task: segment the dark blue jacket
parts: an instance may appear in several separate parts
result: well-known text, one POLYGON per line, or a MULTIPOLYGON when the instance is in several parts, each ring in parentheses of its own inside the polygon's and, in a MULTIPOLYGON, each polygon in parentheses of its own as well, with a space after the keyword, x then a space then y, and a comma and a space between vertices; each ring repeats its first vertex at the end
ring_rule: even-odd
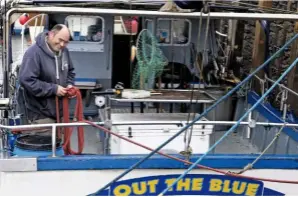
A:
MULTIPOLYGON (((29 47, 25 53, 23 59, 19 72, 19 81, 20 85, 23 89, 23 95, 25 100, 27 111, 27 115, 29 120, 35 119, 50 118, 56 119, 56 109, 55 98, 57 90, 57 84, 65 87, 68 85, 74 85, 74 76, 75 78, 74 68, 67 48, 61 51, 59 55, 55 55, 50 49, 46 42, 46 37, 47 33, 41 33, 36 38, 36 43, 29 47)), ((60 106, 62 107, 61 100, 60 101, 60 106)), ((62 113, 62 108, 60 110, 62 113)))

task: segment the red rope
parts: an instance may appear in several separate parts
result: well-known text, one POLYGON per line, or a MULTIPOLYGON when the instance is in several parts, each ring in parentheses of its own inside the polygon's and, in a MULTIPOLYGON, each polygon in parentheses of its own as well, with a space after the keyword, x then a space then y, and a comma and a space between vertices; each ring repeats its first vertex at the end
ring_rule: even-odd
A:
MULTIPOLYGON (((69 99, 75 97, 76 97, 77 101, 76 105, 75 106, 74 116, 77 120, 78 121, 82 121, 84 120, 83 115, 83 106, 82 97, 79 89, 75 87, 70 87, 72 88, 68 88, 67 93, 64 97, 63 100, 63 122, 66 123, 70 123, 69 110, 69 99)), ((71 138, 73 130, 73 127, 64 127, 64 143, 63 148, 66 155, 77 155, 82 153, 83 152, 84 144, 84 130, 83 126, 79 126, 77 130, 78 140, 78 150, 77 152, 72 150, 71 147, 71 138)), ((59 120, 59 110, 57 110, 57 123, 59 120)), ((59 109, 59 103, 56 103, 56 108, 59 109)), ((57 135, 60 136, 60 134, 57 135)))

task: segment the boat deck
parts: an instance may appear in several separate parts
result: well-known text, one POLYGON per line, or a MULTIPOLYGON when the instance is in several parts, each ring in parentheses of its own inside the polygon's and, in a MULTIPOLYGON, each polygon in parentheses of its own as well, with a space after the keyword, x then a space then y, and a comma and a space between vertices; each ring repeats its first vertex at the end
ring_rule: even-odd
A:
MULTIPOLYGON (((249 143, 249 140, 244 139, 243 136, 242 130, 240 127, 239 130, 231 134, 222 141, 215 149, 211 154, 254 154, 259 153, 258 148, 249 143)), ((188 121, 187 114, 170 114, 166 113, 154 114, 155 113, 149 114, 139 113, 135 112, 137 113, 131 114, 124 113, 112 114, 112 120, 119 122, 121 121, 125 122, 130 121, 182 121, 189 122, 192 120, 192 113, 190 117, 190 121, 188 121)), ((103 142, 102 135, 96 128, 90 127, 85 127, 85 141, 84 154, 103 154, 103 142)), ((216 131, 211 134, 210 139, 210 146, 216 142, 226 131, 216 131)), ((76 151, 77 143, 77 134, 74 130, 72 137, 72 146, 76 151)), ((145 140, 143 143, 146 145, 148 145, 145 140)), ((173 135, 172 133, 169 137, 173 135)), ((185 134, 181 134, 182 136, 185 134)))
MULTIPOLYGON (((237 133, 234 133, 224 139, 215 149, 212 153, 215 154, 253 154, 260 153, 257 148, 250 144, 249 141, 242 138, 241 134, 237 133)), ((102 146, 103 142, 100 140, 99 131, 94 128, 87 128, 89 129, 85 129, 85 139, 84 154, 102 154, 103 150, 102 146)), ((213 139, 213 142, 217 141, 226 131, 217 131, 212 134, 211 139, 213 139)), ((77 132, 75 131, 74 130, 71 143, 74 150, 78 150, 76 148, 78 143, 77 142, 77 132)))

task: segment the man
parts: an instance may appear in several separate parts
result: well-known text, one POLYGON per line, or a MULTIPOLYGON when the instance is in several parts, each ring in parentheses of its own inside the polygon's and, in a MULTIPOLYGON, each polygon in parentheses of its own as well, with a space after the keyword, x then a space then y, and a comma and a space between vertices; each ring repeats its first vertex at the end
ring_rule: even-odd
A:
MULTIPOLYGON (((19 73, 19 80, 25 105, 26 113, 29 123, 34 124, 54 123, 56 120, 56 106, 55 97, 58 96, 63 97, 66 93, 68 88, 74 85, 74 76, 75 78, 74 68, 67 48, 66 47, 70 39, 70 31, 65 25, 57 24, 48 32, 40 33, 36 38, 36 42, 28 48, 23 57, 23 59, 19 73)), ((62 103, 60 98, 59 106, 60 104, 60 115, 62 115, 62 103)))

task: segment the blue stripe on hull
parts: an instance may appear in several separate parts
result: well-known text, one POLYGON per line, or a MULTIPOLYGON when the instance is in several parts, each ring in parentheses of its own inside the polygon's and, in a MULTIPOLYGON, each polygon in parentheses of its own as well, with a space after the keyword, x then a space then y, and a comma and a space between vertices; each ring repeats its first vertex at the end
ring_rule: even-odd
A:
MULTIPOLYGON (((84 156, 79 156, 57 157, 53 158, 47 157, 39 157, 37 161, 39 171, 50 170, 80 170, 113 169, 126 169, 128 168, 143 158, 145 156, 139 155, 128 155, 110 156, 88 155, 82 155, 84 156)), ((242 155, 238 154, 224 155, 218 154, 220 155, 210 155, 205 158, 201 163, 203 165, 214 168, 229 169, 240 169, 244 168, 247 164, 253 161, 258 155, 242 155)), ((261 158, 254 166, 255 169, 298 169, 298 155, 289 156, 279 155, 266 155, 261 158)), ((162 156, 155 156, 142 164, 138 169, 185 169, 189 167, 178 161, 166 158, 162 156)), ((191 160, 193 162, 197 160, 200 155, 194 155, 191 160)))

